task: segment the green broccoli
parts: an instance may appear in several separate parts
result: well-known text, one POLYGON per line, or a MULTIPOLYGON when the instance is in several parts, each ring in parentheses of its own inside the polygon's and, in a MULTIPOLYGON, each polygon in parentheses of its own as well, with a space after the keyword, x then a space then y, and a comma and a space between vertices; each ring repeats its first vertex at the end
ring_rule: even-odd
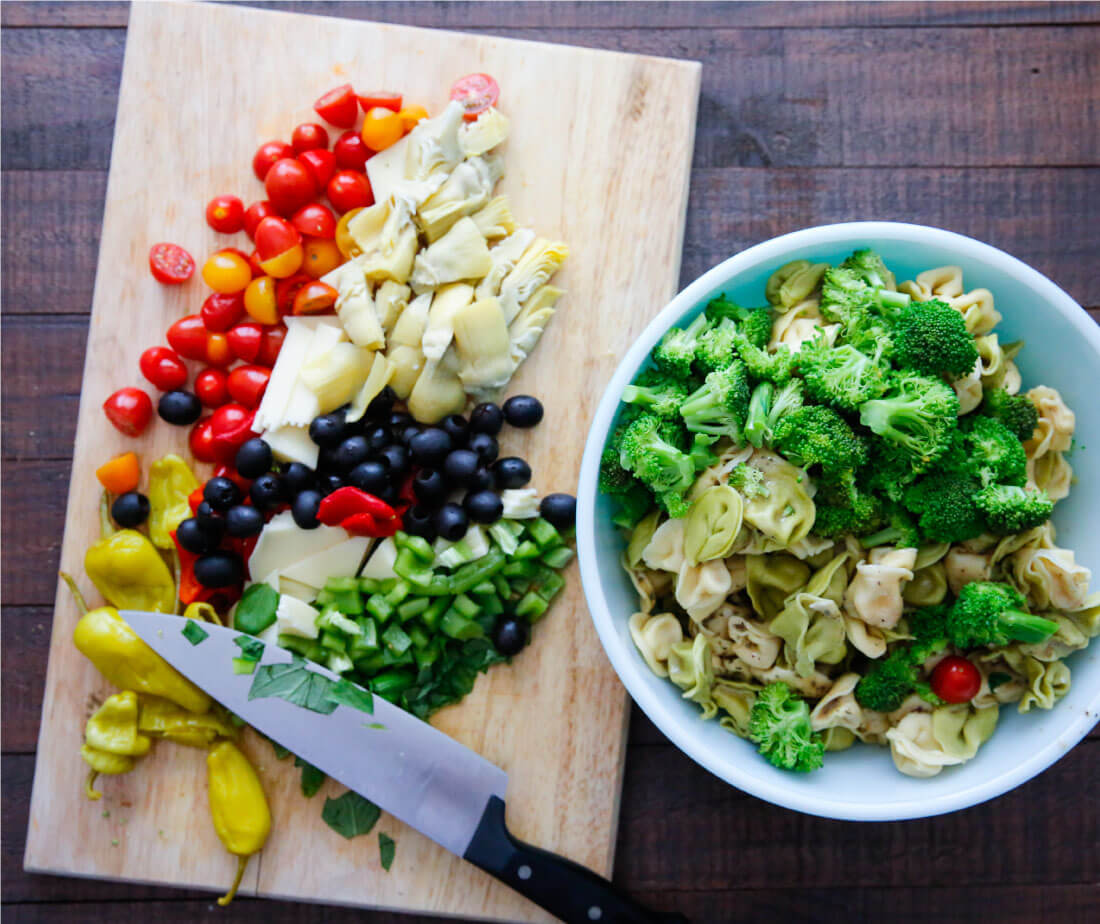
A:
POLYGON ((735 322, 738 330, 753 344, 761 348, 766 347, 770 339, 772 327, 772 315, 770 306, 747 308, 741 306, 723 296, 719 296, 708 304, 705 312, 712 325, 725 319, 735 322))
POLYGON ((903 293, 892 292, 895 282, 893 274, 888 270, 880 255, 869 248, 863 248, 855 251, 841 263, 841 267, 853 272, 869 285, 877 289, 885 290, 889 296, 896 296, 893 303, 899 307, 909 302, 909 297, 903 293))
POLYGON ((941 645, 947 638, 947 620, 952 605, 945 603, 922 607, 909 612, 906 616, 909 632, 914 636, 914 645, 941 645))
POLYGON ((751 378, 755 381, 767 381, 777 385, 782 385, 789 381, 794 369, 796 357, 785 344, 779 346, 775 353, 769 353, 765 348, 755 345, 743 333, 739 332, 734 337, 734 342, 751 378))
POLYGON ((884 505, 883 516, 886 525, 877 531, 862 537, 860 541, 863 547, 868 548, 884 545, 892 545, 899 548, 919 548, 923 543, 923 539, 917 526, 910 514, 898 504, 889 501, 884 505))
POLYGON ((983 646, 1007 645, 1011 640, 1027 643, 1040 643, 1056 632, 1059 626, 1056 622, 1025 612, 1025 598, 1010 585, 993 582, 973 582, 963 586, 946 620, 946 629, 952 643, 962 649, 983 646))
POLYGON ((896 445, 924 466, 933 461, 949 447, 952 434, 957 428, 958 398, 953 389, 941 381, 906 370, 897 372, 890 377, 887 390, 883 396, 863 403, 860 407, 860 422, 880 436, 896 445))
POLYGON ((650 490, 672 515, 682 515, 687 512, 682 495, 694 482, 695 468, 691 457, 665 438, 661 431, 660 418, 647 414, 636 419, 625 428, 620 445, 620 461, 623 468, 631 472, 650 490))
POLYGON ((877 315, 865 313, 844 326, 838 340, 842 344, 850 345, 866 355, 877 357, 882 362, 892 361, 894 350, 893 335, 887 322, 877 315))
POLYGON ((613 524, 626 529, 633 529, 637 522, 653 508, 653 498, 649 491, 634 479, 633 484, 628 489, 612 494, 616 506, 616 510, 612 517, 613 524))
POLYGON ((985 525, 974 498, 981 486, 971 475, 962 470, 938 468, 919 479, 905 491, 903 502, 905 507, 918 518, 921 534, 935 542, 962 542, 976 537, 984 532, 985 525))
POLYGON ((765 497, 769 496, 770 492, 765 482, 764 475, 758 468, 739 462, 731 471, 728 477, 728 484, 746 498, 765 497))
POLYGON ((924 466, 914 462, 913 458, 893 444, 871 434, 866 437, 866 444, 868 448, 868 462, 861 472, 862 488, 892 502, 900 502, 907 486, 917 478, 924 466))
POLYGON ((998 420, 1014 433, 1019 440, 1024 441, 1031 439, 1038 422, 1038 410, 1029 398, 1023 395, 1010 395, 1002 388, 985 390, 982 404, 979 409, 980 414, 998 420))
POLYGON ((803 406, 802 382, 797 379, 791 379, 778 390, 769 382, 763 382, 756 386, 751 395, 744 430, 745 436, 753 446, 759 448, 765 445, 771 445, 775 423, 784 416, 793 412, 803 406))
POLYGON ((657 367, 671 376, 682 379, 689 379, 700 335, 707 329, 708 323, 706 315, 700 314, 685 328, 674 327, 669 330, 651 353, 652 358, 657 367))
POLYGON ((803 346, 799 354, 799 371, 809 396, 819 402, 832 405, 846 411, 856 411, 860 404, 882 394, 885 387, 884 371, 876 358, 868 357, 851 345, 831 347, 820 337, 811 343, 803 346))
POLYGON ((703 385, 680 402, 679 412, 687 428, 694 433, 705 433, 716 437, 727 436, 737 445, 744 443, 743 429, 749 406, 750 393, 744 365, 738 359, 722 370, 708 373, 703 385))
POLYGON ((622 397, 623 402, 633 405, 662 417, 678 418, 682 404, 690 393, 693 382, 674 377, 659 370, 650 368, 639 375, 635 382, 624 389, 622 397))
POLYGON ((1044 490, 1027 490, 1023 487, 1012 485, 990 485, 975 494, 974 502, 984 516, 989 531, 1000 536, 1022 532, 1041 525, 1051 516, 1054 503, 1044 490))
POLYGON ((823 765, 824 745, 820 735, 813 731, 810 722, 810 711, 806 702, 794 694, 786 683, 778 682, 768 685, 758 693, 749 718, 749 736, 765 759, 777 768, 807 773, 823 765))
POLYGON ((736 323, 727 318, 723 318, 699 337, 695 355, 695 366, 698 372, 704 375, 726 368, 736 359, 737 353, 734 338, 738 329, 736 323))
POLYGON ((978 358, 977 349, 960 313, 941 300, 935 299, 923 302, 914 302, 902 308, 894 322, 894 359, 898 366, 911 368, 928 375, 946 373, 955 378, 963 377, 972 370, 978 358))
POLYGON ((608 494, 617 494, 630 490, 637 482, 631 473, 622 467, 618 443, 606 446, 601 457, 598 480, 598 486, 601 493, 608 494))
POLYGON ((874 661, 866 674, 860 679, 855 688, 855 697, 858 703, 866 708, 880 712, 891 712, 899 708, 908 695, 913 692, 917 681, 917 669, 908 647, 901 647, 893 651, 883 659, 874 661))
POLYGON ((821 313, 828 320, 848 325, 859 324, 867 314, 883 314, 888 316, 910 302, 909 296, 870 283, 857 271, 843 265, 826 271, 823 277, 820 304, 821 313))
POLYGON ((866 447, 849 425, 836 411, 824 406, 808 405, 778 417, 773 428, 773 445, 784 456, 796 464, 805 467, 819 465, 827 475, 838 476, 844 473, 854 473, 866 460, 866 447))
POLYGON ((822 480, 814 499, 816 511, 813 533, 828 538, 838 537, 844 534, 862 535, 874 529, 881 521, 881 505, 877 498, 859 489, 852 479, 843 479, 838 485, 822 480))
POLYGON ((719 458, 710 447, 717 441, 718 437, 708 435, 701 433, 694 433, 692 444, 687 451, 696 471, 699 472, 717 462, 719 458))
POLYGON ((997 484, 1023 486, 1027 479, 1027 460, 1023 445, 1010 429, 994 418, 982 416, 968 418, 965 439, 966 446, 969 451, 971 468, 983 485, 997 484))

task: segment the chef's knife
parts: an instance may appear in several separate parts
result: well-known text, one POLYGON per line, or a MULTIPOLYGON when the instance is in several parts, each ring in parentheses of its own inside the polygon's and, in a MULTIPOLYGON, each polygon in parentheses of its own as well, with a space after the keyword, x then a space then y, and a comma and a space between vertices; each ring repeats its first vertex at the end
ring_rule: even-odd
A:
MULTIPOLYGON (((649 912, 615 889, 610 882, 574 862, 515 840, 505 825, 506 773, 444 733, 375 695, 372 715, 342 704, 326 715, 277 697, 251 698, 250 691, 263 666, 292 662, 291 652, 268 644, 255 674, 234 674, 232 660, 241 654, 236 630, 203 624, 207 637, 193 644, 181 631, 186 623, 175 615, 124 610, 121 615, 142 639, 185 676, 258 731, 445 847, 487 872, 566 922, 581 924, 598 921, 620 924, 688 922, 682 915, 649 912)), ((304 668, 335 681, 339 677, 317 664, 302 662, 304 668)))

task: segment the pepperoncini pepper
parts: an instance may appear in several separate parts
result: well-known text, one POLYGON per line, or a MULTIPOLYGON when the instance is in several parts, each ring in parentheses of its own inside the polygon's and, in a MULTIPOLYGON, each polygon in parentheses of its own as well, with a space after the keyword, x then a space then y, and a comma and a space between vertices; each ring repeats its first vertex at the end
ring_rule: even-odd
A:
POLYGON ((223 741, 210 748, 207 758, 210 809, 216 833, 228 851, 239 858, 236 876, 226 895, 218 899, 218 904, 224 906, 231 902, 237 891, 250 856, 262 849, 270 832, 271 815, 263 789, 257 774, 246 756, 233 742, 223 741))
POLYGON ((174 547, 172 534, 183 520, 191 516, 189 497, 199 486, 199 481, 184 460, 176 454, 168 454, 150 465, 148 496, 150 504, 150 514, 148 519, 149 537, 157 547, 168 550, 174 547))
POLYGON ((115 607, 106 606, 90 610, 70 575, 60 574, 72 591, 82 615, 74 630, 73 639, 78 650, 92 661, 106 679, 118 687, 165 698, 194 713, 206 713, 210 707, 210 697, 187 679, 151 649, 122 618, 115 607))
POLYGON ((133 758, 142 756, 148 752, 152 743, 149 737, 140 733, 138 726, 139 707, 137 694, 131 691, 125 691, 109 696, 85 724, 85 743, 81 750, 81 755, 91 768, 85 787, 86 796, 96 801, 102 795, 92 787, 98 774, 116 774, 128 772, 133 768, 134 762, 133 758))
POLYGON ((85 572, 109 604, 121 608, 170 613, 175 609, 176 595, 175 582, 165 562, 150 541, 141 533, 131 529, 114 530, 109 517, 108 496, 104 493, 100 507, 102 537, 87 550, 84 561, 85 572))
POLYGON ((207 748, 219 738, 231 739, 237 737, 237 729, 221 715, 216 707, 207 713, 198 715, 187 711, 167 700, 156 697, 143 695, 140 699, 140 710, 136 726, 140 732, 193 747, 207 748))
POLYGON ((102 793, 94 788, 94 782, 98 775, 118 775, 127 773, 133 769, 135 762, 133 757, 100 751, 86 744, 81 747, 81 756, 91 769, 86 779, 85 788, 85 796, 94 802, 102 797, 102 793))

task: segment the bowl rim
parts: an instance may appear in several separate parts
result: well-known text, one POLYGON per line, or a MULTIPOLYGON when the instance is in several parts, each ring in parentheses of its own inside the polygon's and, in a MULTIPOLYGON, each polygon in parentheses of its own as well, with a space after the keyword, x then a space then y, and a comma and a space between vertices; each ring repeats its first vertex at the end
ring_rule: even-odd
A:
POLYGON ((928 817, 971 807, 1000 795, 1033 778, 1063 756, 1088 733, 1100 711, 1100 682, 1090 701, 1070 725, 1021 762, 978 784, 949 793, 918 799, 856 804, 767 780, 745 777, 734 761, 716 756, 701 742, 661 696, 646 684, 648 667, 620 637, 600 579, 595 540, 595 506, 600 456, 623 390, 665 331, 703 300, 713 290, 731 281, 742 271, 769 260, 777 263, 793 248, 808 244, 833 245, 858 237, 915 243, 931 240, 954 247, 961 256, 980 259, 1031 287, 1044 302, 1064 317, 1100 357, 1100 329, 1073 298, 1044 275, 1017 258, 993 246, 964 235, 931 226, 885 221, 860 221, 822 225, 798 230, 758 243, 724 260, 685 287, 655 316, 622 357, 599 402, 590 427, 581 464, 577 501, 577 548, 582 584, 591 617, 609 660, 633 700, 674 745, 707 770, 738 789, 779 806, 827 818, 856 821, 890 821, 928 817))

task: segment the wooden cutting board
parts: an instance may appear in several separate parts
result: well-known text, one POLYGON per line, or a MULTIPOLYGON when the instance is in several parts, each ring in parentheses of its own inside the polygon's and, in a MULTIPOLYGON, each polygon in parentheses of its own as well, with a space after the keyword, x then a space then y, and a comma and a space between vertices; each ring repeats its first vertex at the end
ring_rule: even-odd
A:
MULTIPOLYGON (((287 138, 297 122, 316 120, 309 103, 328 88, 347 81, 362 89, 394 89, 438 112, 454 79, 468 72, 489 71, 502 87, 501 107, 512 120, 503 185, 519 222, 570 243, 571 257, 555 282, 568 291, 541 342, 509 389, 542 397, 547 417, 533 432, 508 432, 504 448, 531 461, 539 491, 574 491, 585 434, 596 402, 622 351, 674 292, 678 278, 700 74, 699 64, 478 36, 219 6, 141 3, 131 8, 61 562, 96 599, 81 562, 98 529, 96 467, 117 452, 137 448, 145 465, 166 452, 186 449, 186 431, 158 422, 136 444, 113 431, 99 407, 118 386, 142 384, 136 360, 176 318, 198 310, 205 292, 198 277, 182 287, 162 287, 147 272, 147 251, 156 240, 178 241, 200 260, 227 240, 206 228, 202 208, 215 193, 237 192, 247 203, 264 196, 249 167, 255 146, 269 138, 287 138)), ((435 724, 509 772, 508 821, 516 835, 609 875, 612 867, 625 740, 626 698, 591 627, 575 565, 567 571, 568 587, 536 630, 533 644, 509 666, 495 667, 462 704, 436 715, 435 724)), ((30 871, 222 890, 232 878, 233 862, 221 847, 209 822, 203 753, 163 742, 127 776, 100 779, 103 801, 90 803, 81 795, 85 770, 78 753, 85 717, 112 690, 71 644, 77 611, 64 589, 57 597, 25 861, 30 871)), ((547 920, 539 909, 387 815, 370 835, 346 842, 320 820, 323 799, 340 791, 331 781, 309 801, 300 794, 297 771, 251 733, 244 742, 261 772, 273 811, 274 830, 263 852, 250 865, 240 894, 450 914, 481 920, 547 920), (397 838, 396 862, 387 874, 379 866, 377 830, 397 838)))

